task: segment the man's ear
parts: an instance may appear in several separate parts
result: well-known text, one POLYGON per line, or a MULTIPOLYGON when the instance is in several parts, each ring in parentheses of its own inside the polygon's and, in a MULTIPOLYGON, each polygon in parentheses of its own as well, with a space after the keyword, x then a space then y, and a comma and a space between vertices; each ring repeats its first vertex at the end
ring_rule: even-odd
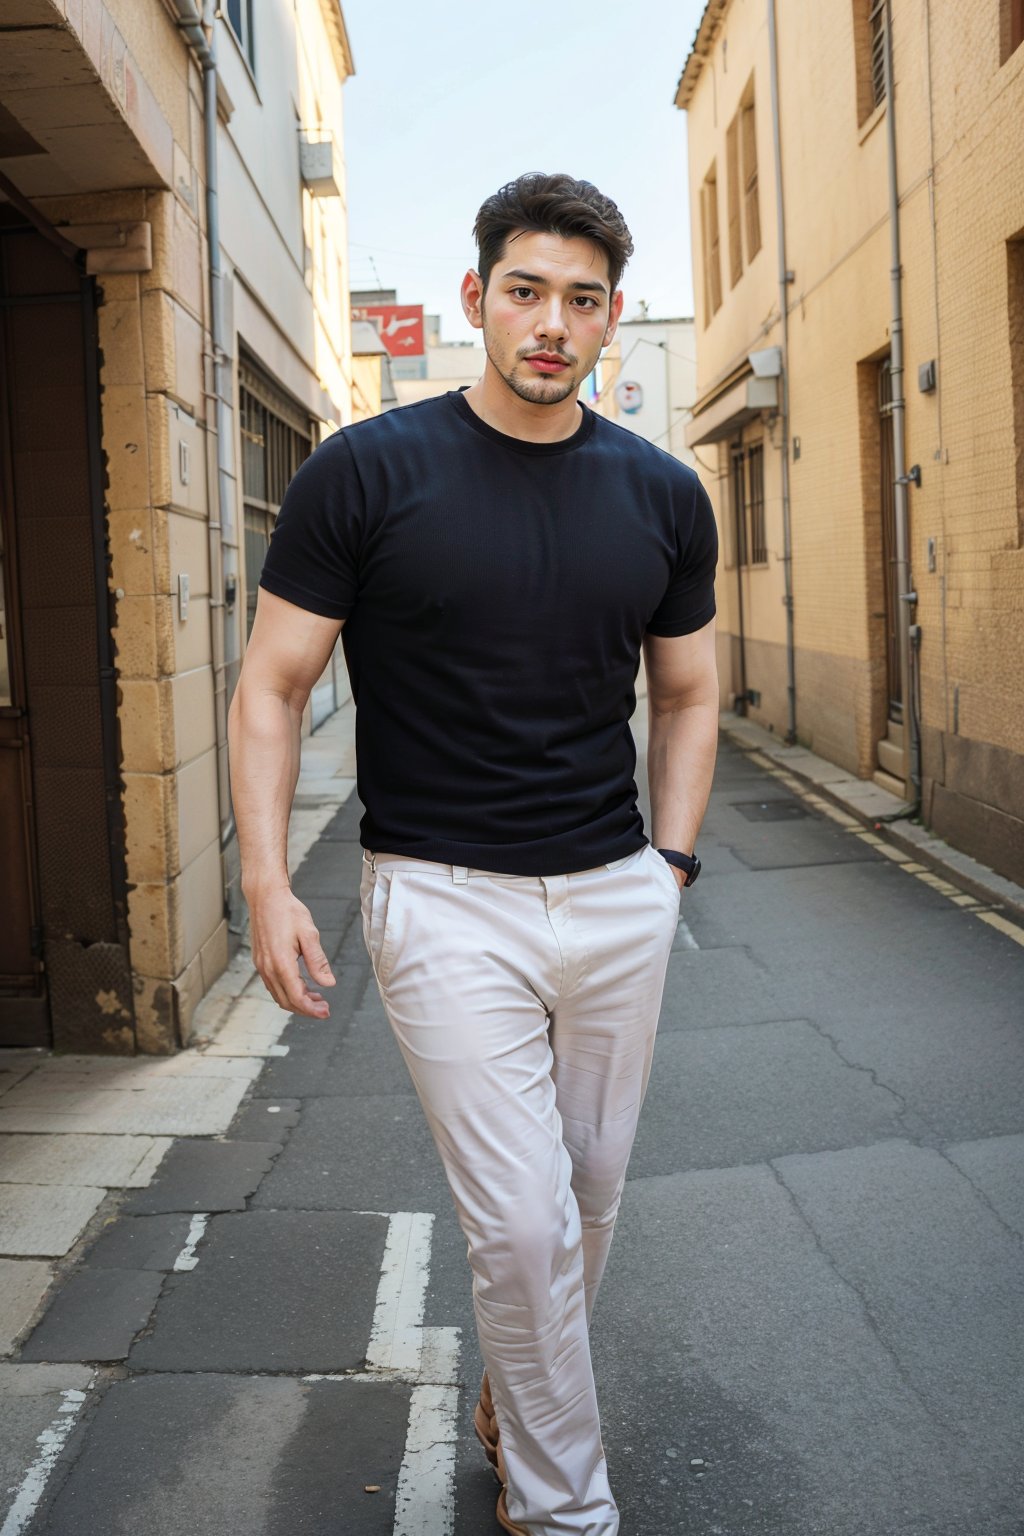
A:
POLYGON ((608 346, 614 338, 623 307, 624 297, 621 289, 616 289, 612 296, 610 305, 608 325, 603 339, 602 346, 608 346))
POLYGON ((482 311, 484 291, 484 284, 478 272, 471 268, 466 274, 461 284, 461 300, 463 309, 467 319, 474 328, 483 329, 483 316, 482 311))

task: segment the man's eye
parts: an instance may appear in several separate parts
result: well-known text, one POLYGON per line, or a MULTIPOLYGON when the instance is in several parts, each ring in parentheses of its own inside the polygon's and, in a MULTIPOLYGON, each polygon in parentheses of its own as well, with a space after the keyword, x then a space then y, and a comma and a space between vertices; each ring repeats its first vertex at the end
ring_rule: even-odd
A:
POLYGON ((512 290, 513 294, 518 297, 524 297, 528 298, 532 296, 533 291, 531 288, 523 286, 518 286, 512 290))
POLYGON ((592 308, 596 308, 597 302, 595 298, 588 296, 578 298, 575 302, 578 303, 581 307, 592 308))

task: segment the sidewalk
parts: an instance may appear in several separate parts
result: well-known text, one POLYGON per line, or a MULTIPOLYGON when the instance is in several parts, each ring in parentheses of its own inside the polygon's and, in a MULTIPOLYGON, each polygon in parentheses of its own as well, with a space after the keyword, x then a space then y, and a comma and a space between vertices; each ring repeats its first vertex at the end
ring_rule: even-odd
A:
POLYGON ((1024 889, 942 840, 905 815, 909 806, 869 780, 856 779, 840 767, 799 746, 787 746, 765 728, 726 711, 720 717, 720 731, 755 763, 810 804, 828 813, 831 805, 879 835, 886 844, 920 862, 921 868, 907 871, 940 877, 991 911, 990 924, 1014 938, 1020 931, 1016 924, 1024 921, 1024 889))
MULTIPOLYGON (((254 969, 244 935, 243 944, 196 1010, 188 1048, 171 1057, 142 1056, 58 1055, 42 1049, 0 1050, 0 1356, 6 1356, 47 1307, 53 1290, 76 1268, 83 1250, 114 1217, 130 1191, 145 1189, 159 1173, 175 1138, 210 1138, 225 1134, 266 1059, 288 1053, 279 1039, 290 1018, 271 1000, 254 969)), ((355 787, 354 707, 350 701, 303 742, 301 768, 289 829, 288 864, 294 874, 355 787)))

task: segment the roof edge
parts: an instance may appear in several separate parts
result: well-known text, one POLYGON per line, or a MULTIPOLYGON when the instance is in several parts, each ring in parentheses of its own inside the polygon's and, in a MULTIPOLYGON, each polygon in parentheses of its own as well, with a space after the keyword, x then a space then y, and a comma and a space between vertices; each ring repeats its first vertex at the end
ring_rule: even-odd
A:
POLYGON ((678 83, 674 103, 680 110, 688 110, 691 99, 706 58, 714 44, 731 0, 708 0, 678 83))
POLYGON ((337 70, 343 81, 356 73, 351 47, 343 14, 341 0, 320 0, 320 10, 329 38, 337 70))

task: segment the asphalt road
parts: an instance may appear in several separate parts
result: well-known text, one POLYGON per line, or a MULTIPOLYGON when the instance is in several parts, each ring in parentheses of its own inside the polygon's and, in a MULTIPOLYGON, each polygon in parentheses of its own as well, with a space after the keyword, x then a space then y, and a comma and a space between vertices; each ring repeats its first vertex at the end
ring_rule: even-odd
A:
MULTIPOLYGON (((847 828, 813 810, 725 744, 701 844, 705 872, 683 901, 652 1078, 593 1331, 605 1444, 625 1536, 1022 1536, 1024 1524, 1024 949, 847 828)), ((25 1536, 393 1536, 492 1536, 496 1487, 471 1431, 479 1370, 465 1248, 436 1157, 369 975, 356 910, 358 805, 340 809, 298 872, 295 887, 317 917, 340 976, 328 1025, 294 1019, 283 1036, 289 1054, 269 1061, 226 1139, 176 1144, 151 1188, 134 1193, 20 1352, 24 1361, 99 1361, 93 1390, 59 1455, 25 1536), (458 1394, 401 1376, 365 1380, 396 1211, 433 1217, 422 1321, 441 1356, 461 1329, 458 1394), (443 1416, 454 1405, 454 1524, 407 1501, 431 1477, 436 1436, 425 1418, 422 1451, 406 1444, 410 1410, 443 1416), (172 1269, 196 1212, 209 1214, 189 1270, 172 1269)))

